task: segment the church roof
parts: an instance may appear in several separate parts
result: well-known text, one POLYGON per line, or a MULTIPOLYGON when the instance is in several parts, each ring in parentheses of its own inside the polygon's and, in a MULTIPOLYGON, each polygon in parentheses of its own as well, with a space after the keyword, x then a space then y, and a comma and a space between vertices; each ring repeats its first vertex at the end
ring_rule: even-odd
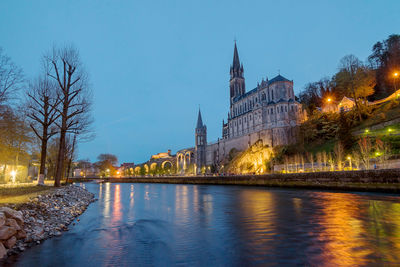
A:
POLYGON ((279 75, 270 80, 269 81, 270 84, 276 82, 289 82, 291 81, 287 79, 279 74, 279 75))
POLYGON ((201 113, 199 108, 198 117, 197 124, 196 128, 202 128, 203 126, 202 118, 201 113))

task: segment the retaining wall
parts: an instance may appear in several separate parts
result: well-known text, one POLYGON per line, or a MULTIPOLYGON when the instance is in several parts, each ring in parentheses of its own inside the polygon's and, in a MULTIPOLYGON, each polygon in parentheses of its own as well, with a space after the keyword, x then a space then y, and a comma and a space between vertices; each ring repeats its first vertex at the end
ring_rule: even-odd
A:
MULTIPOLYGON (((118 182, 141 183, 155 183, 178 184, 203 184, 226 185, 241 185, 264 186, 295 187, 320 188, 340 190, 363 191, 380 191, 400 193, 400 169, 386 169, 382 170, 370 170, 352 171, 330 172, 299 173, 287 174, 246 175, 230 176, 193 176, 145 177, 116 178, 118 177, 101 178, 100 180, 104 182, 118 182)), ((70 179, 71 181, 84 182, 100 178, 86 178, 84 179, 70 179)))

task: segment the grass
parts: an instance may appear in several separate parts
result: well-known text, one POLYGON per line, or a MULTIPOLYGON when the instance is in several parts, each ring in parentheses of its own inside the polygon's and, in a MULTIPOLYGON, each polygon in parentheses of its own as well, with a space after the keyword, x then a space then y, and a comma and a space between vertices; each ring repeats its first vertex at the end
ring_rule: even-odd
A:
POLYGON ((5 204, 19 204, 27 202, 30 198, 35 197, 40 194, 44 194, 52 191, 54 188, 47 184, 51 184, 46 182, 46 186, 38 186, 32 183, 31 184, 13 185, 0 185, 0 205, 5 204))

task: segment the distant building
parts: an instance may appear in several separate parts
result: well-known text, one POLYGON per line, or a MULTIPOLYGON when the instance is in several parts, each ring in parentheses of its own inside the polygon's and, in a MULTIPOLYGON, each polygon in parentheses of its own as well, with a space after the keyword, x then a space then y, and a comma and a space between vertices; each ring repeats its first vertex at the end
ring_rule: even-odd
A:
POLYGON ((343 111, 348 111, 352 109, 355 105, 355 102, 353 98, 349 98, 345 96, 344 96, 340 102, 339 102, 337 106, 337 110, 338 112, 343 111))

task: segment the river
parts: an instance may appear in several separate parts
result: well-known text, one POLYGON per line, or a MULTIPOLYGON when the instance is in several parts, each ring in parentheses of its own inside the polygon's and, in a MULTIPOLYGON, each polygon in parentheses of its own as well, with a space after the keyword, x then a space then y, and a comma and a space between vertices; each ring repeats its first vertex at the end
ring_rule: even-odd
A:
POLYGON ((352 193, 239 186, 152 184, 107 183, 103 184, 86 183, 79 184, 95 194, 98 201, 93 203, 74 225, 70 225, 70 231, 64 232, 62 236, 53 238, 31 248, 19 255, 11 265, 18 266, 166 266, 172 265, 195 266, 230 266, 263 265, 273 266, 310 265, 348 266, 385 264, 400 264, 400 196, 366 193, 352 193))

